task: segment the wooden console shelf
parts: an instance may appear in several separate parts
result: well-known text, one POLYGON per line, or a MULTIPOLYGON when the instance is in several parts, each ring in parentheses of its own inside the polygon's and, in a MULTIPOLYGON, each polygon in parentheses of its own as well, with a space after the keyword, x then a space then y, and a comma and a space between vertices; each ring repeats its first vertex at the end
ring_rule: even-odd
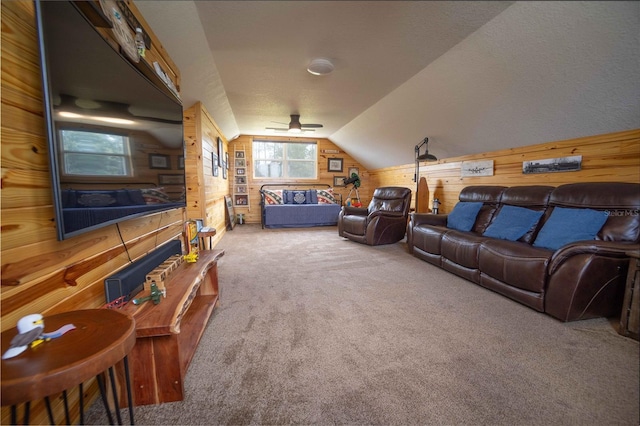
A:
MULTIPOLYGON (((155 306, 151 300, 137 306, 130 302, 121 311, 135 319, 136 343, 129 357, 131 369, 133 400, 135 405, 155 404, 183 400, 184 378, 200 339, 219 298, 217 264, 218 259, 224 255, 224 250, 208 250, 200 252, 199 259, 196 263, 184 263, 177 269, 171 273, 166 283, 167 295, 155 306)), ((141 298, 149 294, 147 290, 137 296, 141 298)))

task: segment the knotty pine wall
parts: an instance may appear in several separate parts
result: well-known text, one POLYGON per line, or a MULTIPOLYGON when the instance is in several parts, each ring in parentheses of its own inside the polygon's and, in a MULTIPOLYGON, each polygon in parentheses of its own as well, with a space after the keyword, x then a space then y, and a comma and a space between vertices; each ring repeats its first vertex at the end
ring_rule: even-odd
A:
MULTIPOLYGON (((117 227, 113 225, 63 241, 57 241, 52 200, 45 126, 34 6, 31 1, 2 1, 1 6, 1 52, 2 56, 1 95, 1 171, 2 175, 1 196, 1 254, 0 325, 2 331, 13 328, 20 317, 32 313, 52 314, 79 309, 99 308, 105 303, 103 279, 157 247, 173 239, 181 238, 186 209, 177 209, 123 222, 117 227)), ((49 423, 41 402, 32 405, 31 422, 39 424, 49 423)), ((162 54, 164 50, 132 3, 127 3, 150 34, 156 51, 149 55, 162 54)), ((77 421, 78 396, 76 389, 69 394, 73 421, 77 421)), ((88 405, 96 396, 96 385, 91 382, 85 385, 85 400, 88 405)), ((52 401, 57 419, 63 419, 61 399, 54 395, 52 401)), ((1 417, 2 424, 9 424, 9 410, 4 406, 1 417)), ((180 77, 174 67, 177 85, 180 77)), ((166 58, 165 64, 171 64, 170 58, 166 58)))
MULTIPOLYGON (((187 172, 187 215, 189 219, 203 219, 205 226, 214 227, 217 232, 211 243, 215 245, 226 232, 226 206, 224 196, 229 194, 230 173, 225 180, 220 167, 217 178, 213 176, 212 165, 212 155, 218 152, 217 137, 223 141, 224 152, 229 152, 229 145, 226 139, 204 106, 198 102, 184 112, 186 149, 185 165, 187 172)), ((228 154, 232 162, 232 153, 228 154)))
MULTIPOLYGON (((247 181, 249 192, 249 206, 234 206, 235 213, 244 213, 244 218, 247 223, 260 223, 260 187, 264 184, 278 183, 278 180, 270 179, 257 179, 253 178, 252 155, 252 144, 254 139, 264 141, 294 141, 317 142, 318 148, 318 178, 314 180, 307 179, 289 180, 285 183, 326 184, 331 185, 336 193, 342 195, 344 202, 353 185, 346 187, 334 186, 334 177, 347 177, 349 168, 358 168, 361 184, 358 190, 362 203, 366 206, 369 202, 373 191, 368 173, 361 164, 354 160, 351 156, 328 139, 324 138, 257 136, 242 135, 230 142, 229 149, 231 166, 229 170, 229 178, 230 192, 232 190, 234 171, 233 156, 234 150, 245 150, 247 169, 247 181), (343 172, 328 172, 328 158, 343 158, 343 172)), ((354 191, 351 197, 356 197, 354 191)))
MULTIPOLYGON (((523 147, 445 159, 433 163, 421 162, 420 175, 426 177, 430 193, 428 205, 431 209, 434 196, 441 201, 440 213, 450 212, 458 200, 458 195, 464 187, 472 185, 492 185, 517 186, 537 184, 555 186, 568 183, 583 182, 611 182, 616 181, 640 183, 640 129, 626 131, 567 140, 549 142, 523 147), (522 162, 570 156, 582 155, 582 166, 580 171, 536 174, 522 174, 522 162), (494 175, 485 177, 461 177, 460 173, 462 161, 494 160, 494 175)), ((415 198, 416 185, 413 181, 415 166, 412 164, 369 171, 370 187, 391 186, 404 186, 412 189, 415 198)))

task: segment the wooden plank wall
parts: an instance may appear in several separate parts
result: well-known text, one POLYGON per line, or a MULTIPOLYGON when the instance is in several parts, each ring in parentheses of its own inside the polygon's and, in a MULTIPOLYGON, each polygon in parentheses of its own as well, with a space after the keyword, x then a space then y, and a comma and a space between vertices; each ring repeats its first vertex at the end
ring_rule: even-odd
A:
MULTIPOLYGON (((456 203, 460 192, 464 187, 472 185, 492 185, 515 186, 536 184, 556 186, 567 183, 600 181, 607 182, 619 181, 640 183, 640 130, 633 130, 567 140, 549 142, 523 147, 445 159, 432 163, 421 162, 420 175, 426 177, 430 193, 429 209, 435 195, 441 202, 441 213, 450 212, 456 203), (554 158, 582 155, 582 167, 580 171, 536 174, 522 174, 522 162, 554 158), (460 172, 462 161, 494 160, 494 175, 485 177, 461 177, 460 172)), ((413 181, 415 166, 412 164, 369 171, 370 180, 373 187, 388 186, 404 186, 412 189, 415 195, 416 185, 413 181)))
POLYGON ((214 227, 217 232, 211 243, 215 245, 226 232, 226 208, 224 196, 229 194, 230 178, 224 179, 220 168, 218 177, 213 177, 212 166, 212 154, 218 152, 217 138, 219 137, 223 142, 224 151, 229 153, 228 142, 204 106, 199 102, 185 111, 185 139, 187 143, 186 151, 185 166, 188 171, 187 194, 187 215, 189 219, 203 219, 205 226, 214 227))
MULTIPOLYGON (((242 135, 230 143, 229 147, 230 157, 233 157, 233 151, 245 149, 247 168, 247 182, 249 190, 249 207, 234 206, 236 213, 245 213, 244 219, 248 223, 260 223, 260 200, 259 189, 263 184, 279 182, 275 179, 257 179, 253 178, 252 155, 252 144, 254 139, 259 140, 286 141, 295 141, 318 142, 318 178, 314 180, 304 179, 286 181, 289 183, 307 183, 327 184, 334 187, 335 192, 342 195, 345 201, 353 185, 340 187, 334 186, 334 177, 346 177, 349 169, 353 167, 358 168, 362 186, 358 188, 361 198, 361 202, 366 206, 370 200, 370 195, 373 191, 367 171, 346 152, 338 147, 327 138, 307 138, 264 136, 254 136, 242 135), (328 172, 328 158, 343 158, 343 172, 328 172)), ((229 185, 233 185, 233 162, 229 171, 229 185)), ((356 196, 354 191, 351 196, 356 196)))
MULTIPOLYGON (((57 241, 52 201, 42 96, 34 5, 31 1, 2 1, 1 6, 2 33, 1 38, 2 69, 1 132, 2 136, 1 157, 1 262, 2 284, 0 288, 1 331, 13 328, 20 317, 33 313, 52 314, 67 311, 100 307, 105 303, 103 279, 172 239, 181 238, 186 209, 176 209, 113 225, 64 241, 57 241)), ((38 424, 49 423, 42 403, 32 405, 31 422, 38 424)), ((90 381, 85 386, 85 400, 88 405, 95 399, 97 387, 90 381)), ((64 419, 60 397, 53 395, 52 401, 57 419, 64 419)), ((77 421, 77 390, 70 394, 72 420, 77 421)), ((1 416, 2 424, 9 424, 9 410, 4 406, 1 416)), ((160 43, 155 39, 156 49, 163 51, 160 43)))

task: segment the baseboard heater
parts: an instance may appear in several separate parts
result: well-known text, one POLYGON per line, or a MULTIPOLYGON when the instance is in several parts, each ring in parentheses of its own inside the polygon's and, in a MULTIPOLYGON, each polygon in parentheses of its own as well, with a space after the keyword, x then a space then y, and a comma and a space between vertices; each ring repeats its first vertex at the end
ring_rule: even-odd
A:
POLYGON ((123 296, 126 296, 126 301, 130 300, 143 289, 146 275, 172 255, 178 254, 182 254, 182 249, 180 240, 173 240, 168 243, 144 256, 143 258, 136 261, 120 271, 105 279, 104 283, 106 303, 109 303, 123 296))

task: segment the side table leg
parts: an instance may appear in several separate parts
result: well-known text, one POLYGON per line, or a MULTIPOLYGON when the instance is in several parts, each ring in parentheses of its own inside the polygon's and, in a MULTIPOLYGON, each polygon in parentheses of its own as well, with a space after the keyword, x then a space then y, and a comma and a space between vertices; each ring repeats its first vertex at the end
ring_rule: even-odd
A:
POLYGON ((83 389, 83 385, 82 381, 79 385, 79 399, 80 415, 80 419, 79 424, 84 425, 84 402, 83 389))
POLYGON ((106 391, 104 382, 103 378, 101 374, 98 374, 96 377, 99 387, 102 400, 108 417, 109 424, 112 425, 114 424, 112 415, 109 407, 108 402, 106 395, 106 391))
POLYGON ((70 424, 70 417, 68 403, 67 392, 65 389, 63 392, 63 399, 64 405, 65 417, 67 424, 70 424))
POLYGON ((122 425, 122 422, 120 410, 120 405, 116 386, 114 370, 113 367, 109 367, 108 372, 109 370, 109 375, 111 383, 112 392, 115 410, 116 416, 118 423, 118 425, 122 425))
POLYGON ((53 414, 50 401, 49 396, 44 397, 46 408, 48 415, 51 426, 52 425, 56 424, 55 423, 53 414))
POLYGON ((128 360, 128 356, 125 356, 123 360, 124 364, 125 376, 126 386, 128 398, 128 404, 130 421, 130 425, 135 425, 134 418, 134 407, 132 394, 131 387, 129 369, 128 360))

